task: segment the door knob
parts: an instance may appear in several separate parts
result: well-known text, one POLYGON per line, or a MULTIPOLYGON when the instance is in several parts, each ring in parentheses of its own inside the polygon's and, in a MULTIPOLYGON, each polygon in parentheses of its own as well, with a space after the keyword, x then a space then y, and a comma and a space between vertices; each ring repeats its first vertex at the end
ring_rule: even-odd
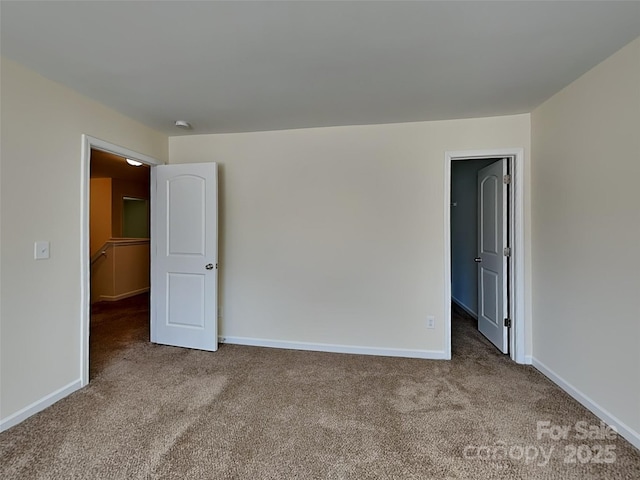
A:
POLYGON ((212 270, 214 267, 214 265, 210 263, 208 264, 204 267, 208 270, 212 270))
POLYGON ((474 257, 474 262, 479 263, 483 262, 482 261, 482 258, 480 257, 476 257, 475 259, 474 257))

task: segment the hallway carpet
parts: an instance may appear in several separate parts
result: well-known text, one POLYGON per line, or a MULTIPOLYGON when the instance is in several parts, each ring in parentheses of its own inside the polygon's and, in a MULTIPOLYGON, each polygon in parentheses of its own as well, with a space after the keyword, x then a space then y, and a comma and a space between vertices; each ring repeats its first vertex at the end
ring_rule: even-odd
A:
POLYGON ((215 354, 148 343, 148 297, 142 296, 112 305, 99 305, 93 310, 91 383, 81 390, 0 435, 0 479, 384 479, 640 479, 640 452, 622 439, 576 439, 583 428, 600 428, 600 421, 533 368, 512 363, 478 333, 472 320, 457 314, 453 324, 453 361, 438 361, 308 352, 224 345, 215 354), (561 439, 561 428, 568 428, 567 438, 561 439))

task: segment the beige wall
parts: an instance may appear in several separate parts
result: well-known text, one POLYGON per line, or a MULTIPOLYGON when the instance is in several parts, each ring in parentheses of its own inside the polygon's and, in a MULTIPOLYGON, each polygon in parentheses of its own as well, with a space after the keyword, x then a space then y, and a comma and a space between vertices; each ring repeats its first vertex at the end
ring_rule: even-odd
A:
POLYGON ((113 214, 112 221, 112 236, 115 238, 122 237, 123 221, 123 196, 145 199, 149 199, 149 182, 138 182, 119 179, 113 179, 112 202, 112 210, 113 214))
POLYGON ((115 301, 148 291, 150 286, 150 250, 149 240, 138 239, 140 240, 116 240, 110 243, 104 254, 95 260, 91 267, 91 302, 108 301, 115 301))
POLYGON ((91 178, 90 183, 90 252, 92 257, 102 245, 109 239, 122 237, 123 207, 123 197, 131 197, 149 200, 149 183, 126 180, 115 178, 91 178))
POLYGON ((115 295, 119 298, 129 296, 133 293, 148 290, 150 277, 150 254, 149 243, 142 243, 133 244, 116 247, 114 251, 115 255, 115 295))
POLYGON ((537 362, 633 430, 640 445, 640 309, 638 301, 640 290, 640 137, 640 39, 637 39, 547 101, 532 113, 532 140, 533 272, 534 356, 537 362))
POLYGON ((220 180, 220 300, 223 310, 220 332, 222 336, 380 348, 441 352, 445 350, 444 317, 444 151, 455 150, 524 147, 528 157, 530 134, 529 114, 481 119, 308 129, 270 132, 171 137, 169 141, 170 163, 218 161, 220 180), (436 316, 436 330, 426 330, 426 315, 436 316))
POLYGON ((2 204, 1 229, 1 257, 0 328, 2 332, 0 354, 0 419, 5 419, 36 401, 80 380, 80 342, 81 162, 81 134, 87 134, 162 160, 167 159, 167 137, 156 132, 33 72, 3 58, 1 62, 1 152, 2 162, 1 185, 2 204), (51 241, 51 259, 37 261, 33 260, 33 243, 36 239, 51 241))
POLYGON ((92 178, 90 181, 90 256, 93 256, 104 244, 108 240, 112 237, 112 180, 109 178, 92 178))

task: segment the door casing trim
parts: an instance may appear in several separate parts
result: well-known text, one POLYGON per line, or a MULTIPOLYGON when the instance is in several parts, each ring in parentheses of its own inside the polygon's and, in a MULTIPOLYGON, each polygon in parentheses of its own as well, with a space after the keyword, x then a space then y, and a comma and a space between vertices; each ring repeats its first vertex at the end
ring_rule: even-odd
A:
MULTIPOLYGON (((90 166, 91 150, 96 149, 141 162, 150 166, 162 165, 164 162, 121 146, 84 134, 81 139, 81 196, 80 203, 81 227, 80 232, 81 236, 80 261, 81 274, 80 297, 80 359, 79 359, 81 387, 86 386, 89 382, 89 342, 90 320, 90 257, 89 246, 90 166)), ((151 221, 150 232, 153 232, 154 192, 151 188, 150 205, 150 213, 151 221)), ((151 167, 151 185, 155 184, 155 169, 151 167)), ((151 251, 154 251, 154 237, 151 233, 151 251)))
POLYGON ((526 356, 525 348, 526 342, 524 271, 525 258, 524 243, 524 148, 507 148, 499 149, 455 151, 446 151, 444 161, 444 275, 445 349, 447 358, 451 358, 451 227, 450 214, 451 192, 451 165, 453 161, 495 158, 510 158, 509 170, 512 181, 509 191, 509 201, 512 207, 509 211, 508 226, 510 233, 512 253, 509 269, 509 288, 513 294, 509 307, 509 317, 512 321, 512 328, 510 332, 509 345, 510 357, 517 363, 523 364, 530 363, 530 356, 526 356))

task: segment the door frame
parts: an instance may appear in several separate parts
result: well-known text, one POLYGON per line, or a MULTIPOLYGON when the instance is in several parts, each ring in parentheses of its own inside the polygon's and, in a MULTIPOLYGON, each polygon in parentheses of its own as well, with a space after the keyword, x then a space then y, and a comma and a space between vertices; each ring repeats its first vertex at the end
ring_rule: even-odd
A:
POLYGON ((511 177, 511 187, 508 194, 508 200, 511 206, 507 222, 512 251, 511 261, 508 268, 509 276, 509 288, 512 293, 508 314, 512 321, 512 327, 509 332, 509 356, 517 363, 524 364, 529 363, 525 350, 527 335, 525 317, 525 297, 524 280, 525 274, 524 267, 525 263, 524 220, 524 148, 508 148, 502 149, 451 151, 445 151, 444 180, 444 239, 445 260, 444 270, 445 274, 444 283, 445 339, 446 358, 451 358, 451 225, 450 217, 451 191, 451 165, 453 161, 498 158, 507 158, 511 177))
MULTIPOLYGON (((90 321, 90 290, 91 286, 90 269, 89 234, 90 208, 90 162, 92 149, 99 150, 141 162, 152 167, 165 164, 162 161, 115 144, 87 135, 83 133, 81 151, 81 197, 80 201, 81 223, 81 243, 80 262, 81 274, 80 297, 80 368, 81 388, 89 384, 89 343, 90 321)), ((153 230, 154 226, 153 214, 155 207, 155 169, 151 167, 150 172, 150 252, 155 250, 153 230)), ((151 270, 153 270, 153 255, 151 255, 151 270)))

